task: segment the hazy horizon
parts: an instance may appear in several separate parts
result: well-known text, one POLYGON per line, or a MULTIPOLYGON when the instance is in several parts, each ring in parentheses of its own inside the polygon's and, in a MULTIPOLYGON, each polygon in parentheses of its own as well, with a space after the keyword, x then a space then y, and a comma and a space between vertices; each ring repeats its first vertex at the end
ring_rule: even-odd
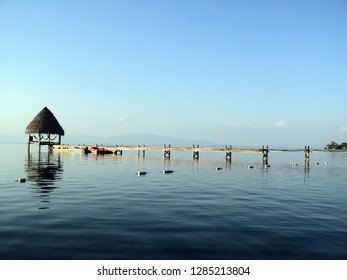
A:
MULTIPOLYGON (((232 145, 233 147, 244 148, 259 148, 263 145, 268 146, 271 148, 290 148, 300 149, 308 145, 316 149, 322 149, 333 140, 323 144, 308 143, 301 145, 301 143, 292 143, 288 145, 281 145, 281 143, 269 142, 271 143, 263 143, 259 142, 254 144, 237 142, 231 142, 226 139, 224 143, 211 141, 204 139, 189 139, 166 135, 160 135, 149 133, 125 133, 106 137, 91 135, 86 135, 70 134, 62 137, 62 144, 70 144, 75 145, 79 144, 94 145, 96 144, 101 145, 122 145, 127 146, 148 145, 159 146, 171 144, 172 146, 183 147, 188 147, 199 144, 202 147, 223 147, 226 145, 232 145)), ((0 134, 0 143, 27 144, 27 135, 23 134, 9 135, 11 134, 0 134)))

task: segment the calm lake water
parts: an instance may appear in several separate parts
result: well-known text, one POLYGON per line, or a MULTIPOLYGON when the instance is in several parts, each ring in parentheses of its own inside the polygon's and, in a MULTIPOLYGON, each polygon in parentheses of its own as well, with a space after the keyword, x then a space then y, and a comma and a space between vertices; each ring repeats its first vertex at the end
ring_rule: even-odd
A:
POLYGON ((123 156, 107 155, 103 156, 85 155, 76 152, 48 153, 44 147, 39 158, 37 147, 33 147, 28 156, 26 145, 0 144, 0 259, 347 259, 347 153, 312 153, 310 169, 305 169, 303 165, 303 153, 269 153, 270 168, 262 169, 261 154, 233 154, 232 164, 225 164, 223 153, 211 154, 200 154, 200 161, 192 161, 190 153, 173 152, 170 160, 164 160, 159 152, 147 152, 145 159, 125 150, 123 156), (162 169, 173 169, 174 174, 162 175, 162 169), (136 176, 140 169, 148 172, 147 176, 136 176), (16 183, 16 178, 27 178, 27 183, 16 183), (299 166, 292 168, 291 162, 297 162, 299 166), (250 164, 255 165, 253 169, 246 168, 250 164), (216 172, 216 166, 224 168, 216 172))

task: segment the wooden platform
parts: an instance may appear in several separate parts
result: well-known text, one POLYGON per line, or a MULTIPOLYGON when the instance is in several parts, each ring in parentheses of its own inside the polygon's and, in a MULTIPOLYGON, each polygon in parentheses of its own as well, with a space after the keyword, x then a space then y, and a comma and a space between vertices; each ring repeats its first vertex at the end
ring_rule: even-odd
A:
MULTIPOLYGON (((166 151, 189 152, 194 152, 192 151, 201 152, 219 152, 223 153, 227 152, 238 153, 263 153, 264 150, 268 150, 270 152, 304 152, 306 149, 273 149, 266 147, 262 147, 257 149, 255 148, 251 149, 245 148, 234 148, 230 147, 220 148, 212 148, 195 146, 193 147, 178 147, 164 146, 160 147, 158 146, 154 147, 144 146, 115 146, 103 145, 97 147, 104 148, 113 152, 116 152, 117 150, 128 151, 162 151, 162 152, 166 151)), ((75 147, 79 148, 92 147, 92 145, 77 145, 63 144, 61 145, 53 145, 53 150, 74 150, 75 147)), ((312 149, 311 152, 326 152, 329 150, 319 149, 312 149)))
MULTIPOLYGON (((230 145, 227 145, 223 148, 215 148, 201 147, 198 145, 194 145, 191 147, 171 147, 171 145, 166 145, 154 147, 137 145, 139 146, 116 146, 103 146, 98 147, 103 148, 108 150, 117 155, 123 155, 123 151, 137 151, 139 155, 145 156, 146 151, 159 151, 163 152, 163 157, 167 159, 171 157, 172 152, 192 152, 192 158, 195 160, 199 159, 200 153, 225 153, 225 160, 231 162, 233 153, 257 153, 261 154, 261 158, 264 165, 267 165, 268 163, 269 152, 304 152, 304 161, 305 165, 309 165, 310 157, 310 152, 326 152, 326 150, 318 149, 312 150, 311 151, 310 146, 305 146, 304 149, 269 149, 267 145, 257 149, 238 148, 234 148, 230 145)), ((86 147, 93 147, 89 145, 53 145, 51 149, 58 151, 73 151, 82 149, 86 147)))
MULTIPOLYGON (((103 148, 115 152, 118 150, 127 151, 162 151, 162 152, 166 151, 189 152, 218 152, 247 153, 262 153, 263 149, 262 148, 256 149, 229 148, 218 148, 196 147, 174 147, 168 146, 158 147, 136 146, 110 146, 104 145, 98 147, 103 148)), ((80 148, 91 147, 91 145, 53 145, 53 150, 74 150, 75 147, 80 148)))

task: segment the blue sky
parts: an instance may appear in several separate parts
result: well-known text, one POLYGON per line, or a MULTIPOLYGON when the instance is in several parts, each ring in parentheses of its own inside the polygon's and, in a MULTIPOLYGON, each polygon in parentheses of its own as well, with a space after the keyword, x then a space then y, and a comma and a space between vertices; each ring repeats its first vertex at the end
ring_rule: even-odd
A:
POLYGON ((333 140, 338 142, 347 141, 347 1, 283 1, 268 0, 262 1, 184 0, 119 1, 95 0, 73 1, 13 0, 1 0, 0 84, 0 134, 24 134, 25 127, 45 105, 53 112, 68 134, 87 134, 107 137, 124 133, 145 132, 182 138, 208 140, 224 144, 242 145, 303 146, 308 144, 320 147, 333 140))

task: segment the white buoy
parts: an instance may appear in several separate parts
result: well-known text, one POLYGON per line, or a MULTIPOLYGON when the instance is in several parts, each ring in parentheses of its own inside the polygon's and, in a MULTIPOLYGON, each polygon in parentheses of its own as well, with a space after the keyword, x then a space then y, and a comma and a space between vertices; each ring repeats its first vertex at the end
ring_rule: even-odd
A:
POLYGON ((138 171, 137 174, 139 176, 143 176, 147 174, 147 172, 145 171, 138 171))
POLYGON ((325 165, 328 165, 328 162, 325 162, 325 165))
POLYGON ((291 167, 295 167, 299 164, 295 163, 290 164, 293 166, 291 167))
POLYGON ((163 170, 162 173, 165 174, 171 174, 175 171, 171 170, 163 170))
POLYGON ((216 167, 215 170, 218 171, 223 169, 220 167, 216 167))
POLYGON ((26 178, 20 178, 16 180, 18 181, 16 182, 21 183, 25 183, 26 182, 26 178))

